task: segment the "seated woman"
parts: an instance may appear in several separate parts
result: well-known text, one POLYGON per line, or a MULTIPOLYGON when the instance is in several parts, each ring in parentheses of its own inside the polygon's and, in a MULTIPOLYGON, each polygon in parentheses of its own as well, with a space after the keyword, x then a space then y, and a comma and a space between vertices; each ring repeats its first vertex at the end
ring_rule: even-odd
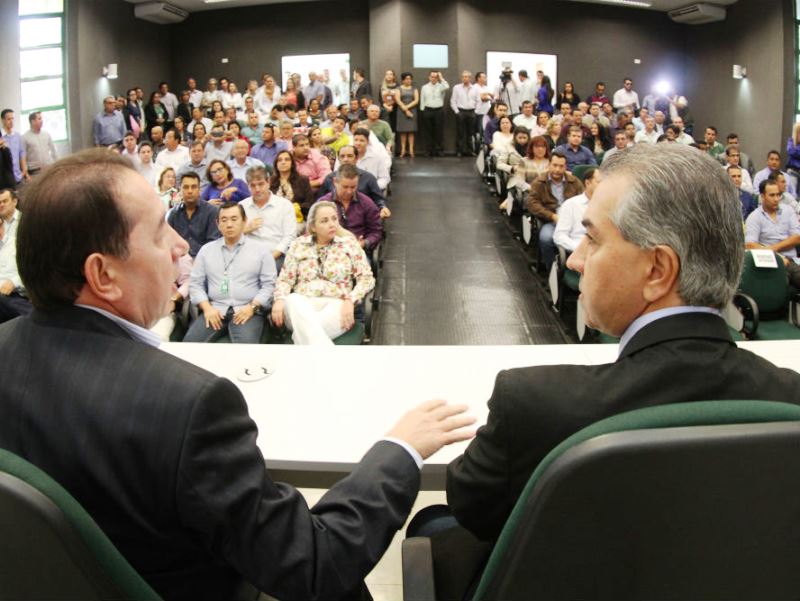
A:
MULTIPOLYGON (((321 154, 327 158, 332 170, 336 160, 336 154, 331 147, 323 143, 323 136, 320 127, 314 124, 308 131, 309 142, 312 149, 316 149, 321 154)), ((312 103, 316 101, 316 99, 312 101, 312 103)))
POLYGON ((527 154, 530 138, 528 129, 523 126, 516 126, 513 133, 513 143, 498 154, 498 159, 496 165, 497 170, 507 173, 509 178, 506 185, 509 195, 499 206, 500 210, 507 210, 509 202, 513 202, 511 197, 512 189, 517 188, 522 191, 527 191, 530 187, 526 179, 526 173, 525 158, 527 154))
POLYGON ((287 252, 283 268, 276 283, 272 313, 273 323, 279 327, 285 325, 293 332, 292 337, 295 344, 332 345, 334 339, 351 329, 355 323, 354 308, 376 284, 365 253, 353 235, 342 228, 338 221, 336 205, 328 201, 320 201, 312 206, 308 216, 308 233, 293 241, 287 252))
POLYGON ((177 188, 176 177, 176 173, 173 167, 167 167, 160 172, 158 183, 158 193, 167 211, 180 202, 180 194, 177 188))
MULTIPOLYGON (((301 215, 306 215, 314 200, 314 195, 308 177, 302 175, 297 172, 293 154, 285 150, 277 153, 273 166, 273 173, 270 179, 270 188, 271 192, 283 197, 295 204, 296 211, 300 211, 301 215)), ((298 223, 303 223, 301 218, 298 223)))
POLYGON ((214 205, 220 206, 225 202, 240 202, 251 195, 249 189, 244 181, 234 178, 230 166, 222 160, 216 159, 209 164, 207 169, 206 176, 210 183, 203 190, 201 195, 202 199, 207 201, 214 205))
POLYGON ((547 173, 550 161, 550 149, 547 141, 544 136, 534 136, 530 141, 526 158, 525 157, 526 180, 529 185, 540 175, 547 173))
POLYGON ((492 149, 491 154, 498 157, 503 154, 508 152, 513 144, 513 123, 510 117, 504 115, 498 122, 498 130, 493 133, 491 147, 492 149))
POLYGON ((582 144, 592 150, 595 157, 599 165, 605 152, 610 149, 613 145, 607 129, 602 124, 595 122, 590 125, 590 135, 588 135, 582 144))

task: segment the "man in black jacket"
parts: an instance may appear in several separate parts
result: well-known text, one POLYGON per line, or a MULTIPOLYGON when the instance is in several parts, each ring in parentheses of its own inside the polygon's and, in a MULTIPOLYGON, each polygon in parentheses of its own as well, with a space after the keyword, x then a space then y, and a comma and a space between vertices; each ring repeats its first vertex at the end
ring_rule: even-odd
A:
POLYGON ((163 206, 150 185, 120 156, 105 150, 90 150, 67 157, 50 168, 30 186, 30 207, 18 230, 20 274, 36 310, 31 315, 0 326, 0 361, 14 369, 4 370, 0 400, 0 447, 20 455, 48 473, 77 499, 139 573, 165 599, 232 599, 252 587, 280 599, 330 599, 369 596, 362 581, 381 556, 410 511, 419 487, 421 461, 445 444, 465 438, 463 407, 448 406, 442 401, 430 401, 405 415, 383 440, 376 443, 350 475, 336 485, 310 510, 296 488, 272 481, 256 443, 257 429, 235 384, 158 350, 149 329, 167 309, 179 259, 189 247, 165 221, 163 206))
MULTIPOLYGON (((733 185, 715 160, 685 145, 643 145, 619 153, 602 166, 604 176, 587 208, 583 221, 588 233, 566 264, 581 274, 580 299, 589 326, 621 338, 618 359, 612 364, 543 366, 501 371, 489 402, 489 417, 463 455, 448 466, 447 496, 450 509, 460 525, 481 541, 495 542, 528 479, 545 455, 567 437, 598 420, 634 409, 663 404, 707 400, 766 400, 800 403, 800 373, 780 368, 735 345, 720 314, 738 286, 744 252, 739 198, 733 185)), ((454 530, 434 537, 434 549, 448 549, 451 561, 469 546, 454 530)))

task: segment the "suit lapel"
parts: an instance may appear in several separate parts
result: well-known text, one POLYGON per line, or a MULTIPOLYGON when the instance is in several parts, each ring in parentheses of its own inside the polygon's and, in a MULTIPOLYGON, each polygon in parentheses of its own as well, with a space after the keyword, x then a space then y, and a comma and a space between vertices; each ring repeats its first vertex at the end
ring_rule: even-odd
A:
POLYGON ((619 358, 627 357, 646 348, 663 342, 681 339, 710 339, 736 346, 731 338, 724 320, 715 314, 699 313, 685 313, 662 318, 650 323, 635 334, 625 347, 619 358))

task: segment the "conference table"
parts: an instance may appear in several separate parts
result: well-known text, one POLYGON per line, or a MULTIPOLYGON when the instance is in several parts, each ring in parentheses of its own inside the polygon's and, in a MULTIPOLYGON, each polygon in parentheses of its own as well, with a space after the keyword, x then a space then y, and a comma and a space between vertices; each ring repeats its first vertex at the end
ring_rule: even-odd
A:
MULTIPOLYGON (((569 364, 598 364, 615 361, 618 345, 452 346, 339 346, 326 348, 283 345, 165 343, 161 349, 235 383, 242 391, 259 432, 257 441, 273 479, 305 487, 326 488, 349 473, 373 443, 383 437, 402 414, 426 399, 439 398, 467 404, 478 425, 485 423, 488 412, 487 403, 499 370, 534 365, 569 364), (264 368, 271 374, 256 381, 246 381, 245 368, 252 374, 264 368)), ((779 366, 800 370, 800 346, 796 341, 742 342, 739 346, 756 353, 779 366)), ((426 461, 422 473, 422 489, 443 491, 446 465, 465 450, 467 441, 444 447, 426 461)), ((531 391, 532 402, 537 392, 531 391)))

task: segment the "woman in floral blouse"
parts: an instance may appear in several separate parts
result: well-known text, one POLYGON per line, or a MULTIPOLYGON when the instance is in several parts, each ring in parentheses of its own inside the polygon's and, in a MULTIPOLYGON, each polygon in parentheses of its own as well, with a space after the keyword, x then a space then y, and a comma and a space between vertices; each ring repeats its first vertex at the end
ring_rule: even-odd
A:
POLYGON ((334 202, 322 201, 312 206, 308 216, 308 233, 296 239, 289 248, 275 288, 272 316, 274 324, 280 327, 284 324, 292 331, 294 344, 333 345, 333 340, 354 326, 354 308, 375 285, 375 280, 364 252, 354 237, 340 226, 334 202))

